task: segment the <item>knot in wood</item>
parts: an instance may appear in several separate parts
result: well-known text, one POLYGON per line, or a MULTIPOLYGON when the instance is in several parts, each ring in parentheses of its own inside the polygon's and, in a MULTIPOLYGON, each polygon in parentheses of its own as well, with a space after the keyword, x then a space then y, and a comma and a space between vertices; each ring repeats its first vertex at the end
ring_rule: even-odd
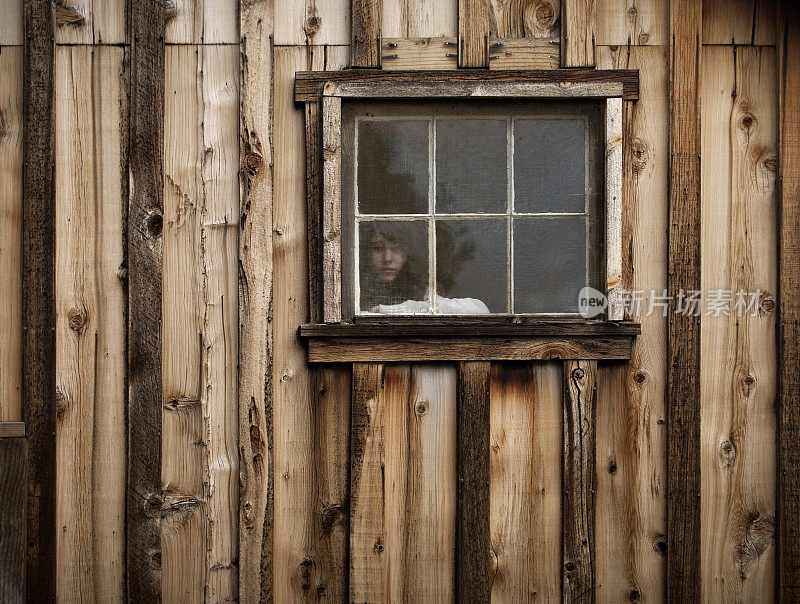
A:
POLYGON ((749 395, 752 389, 756 382, 756 380, 754 376, 750 374, 747 374, 741 378, 741 382, 743 393, 747 396, 749 395))
POLYGON ((418 401, 415 406, 415 413, 419 416, 423 416, 427 411, 430 404, 426 401, 418 401))
POLYGON ((641 596, 639 590, 635 588, 631 589, 628 595, 630 601, 633 602, 637 602, 640 600, 641 596))
POLYGON ((725 440, 720 445, 719 454, 721 465, 724 469, 729 469, 734 466, 737 452, 736 445, 730 440, 725 440))
POLYGON ((633 379, 636 384, 638 385, 642 385, 647 379, 647 373, 644 371, 639 370, 641 371, 636 371, 633 375, 633 379))
POLYGON ((163 230, 163 216, 160 211, 153 211, 145 218, 145 233, 150 238, 156 238, 160 236, 163 230))
POLYGON ((250 176, 255 176, 259 171, 262 161, 262 156, 257 153, 253 152, 247 154, 245 163, 246 167, 247 174, 250 176))
POLYGON ((632 162, 634 169, 637 173, 643 171, 649 160, 649 150, 647 144, 639 138, 634 138, 631 145, 631 150, 632 162))
POLYGON ((539 2, 534 9, 534 19, 537 26, 543 29, 549 29, 554 25, 556 18, 555 10, 551 2, 547 1, 548 2, 539 2))
POLYGON ((764 170, 773 174, 777 174, 778 164, 777 159, 773 153, 769 153, 763 158, 762 163, 764 170))
POLYGON ((747 110, 744 110, 743 114, 739 121, 739 125, 742 130, 749 133, 754 127, 757 122, 756 118, 752 113, 747 110))
POLYGON ((760 301, 760 309, 765 313, 769 313, 775 310, 776 304, 774 297, 770 296, 763 296, 760 301))
POLYGON ((315 13, 311 13, 307 18, 304 26, 304 30, 307 36, 312 37, 318 32, 321 26, 321 18, 315 13))
POLYGON ((628 20, 633 23, 636 19, 638 15, 638 11, 636 7, 632 6, 626 12, 628 20))
POLYGON ((263 452, 264 443, 259 427, 251 424, 250 431, 250 435, 251 449, 255 455, 255 453, 263 452))
POLYGON ((145 514, 149 517, 155 517, 159 515, 163 504, 163 498, 159 494, 153 493, 148 496, 145 500, 144 504, 144 508, 145 514))
POLYGON ((667 546, 666 539, 662 536, 658 536, 653 542, 653 550, 662 556, 666 556, 667 550, 667 546))
POLYGON ((617 469, 617 465, 615 460, 612 458, 609 462, 608 468, 608 472, 612 475, 616 473, 617 469))
POLYGON ((75 332, 80 333, 86 325, 88 317, 85 309, 81 309, 74 307, 68 311, 68 323, 70 328, 75 332))
POLYGON ((60 420, 63 416, 66 410, 68 401, 67 397, 60 387, 57 386, 55 392, 55 405, 56 419, 60 420))
POLYGON ((564 565, 564 567, 567 572, 571 572, 575 570, 575 566, 574 562, 570 561, 566 561, 564 565))
POLYGON ((162 563, 162 555, 160 550, 152 551, 149 557, 150 566, 155 570, 160 570, 162 563))
POLYGON ((585 374, 584 370, 582 368, 578 367, 578 368, 573 369, 571 374, 573 378, 574 379, 579 380, 584 378, 585 374))
POLYGON ((375 552, 380 553, 384 552, 384 547, 379 537, 373 548, 375 552))
POLYGON ((650 34, 644 32, 639 35, 639 44, 644 45, 648 43, 650 38, 650 34))

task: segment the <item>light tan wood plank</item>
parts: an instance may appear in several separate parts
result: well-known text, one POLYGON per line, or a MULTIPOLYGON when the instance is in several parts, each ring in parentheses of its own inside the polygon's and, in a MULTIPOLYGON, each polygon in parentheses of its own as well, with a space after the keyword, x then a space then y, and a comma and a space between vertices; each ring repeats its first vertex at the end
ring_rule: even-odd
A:
POLYGON ((775 44, 775 31, 776 9, 775 0, 703 0, 703 25, 702 40, 704 44, 757 44, 768 45, 775 44))
POLYGON ((501 0, 491 0, 491 34, 499 38, 539 38, 543 39, 560 37, 561 0, 540 0, 533 2, 508 2, 501 0))
POLYGON ((200 217, 203 206, 203 133, 200 124, 202 117, 202 80, 197 79, 200 60, 197 49, 191 46, 174 46, 165 49, 163 300, 162 347, 164 405, 162 435, 162 480, 166 497, 166 510, 162 523, 162 597, 166 602, 201 598, 205 587, 206 547, 206 529, 204 518, 205 442, 202 396, 203 363, 202 348, 202 306, 200 217))
POLYGON ((415 38, 411 39, 395 38, 381 38, 381 66, 383 70, 426 69, 455 69, 457 65, 457 42, 455 37, 448 38, 415 38))
POLYGON ((544 601, 557 601, 561 599, 561 466, 562 396, 560 363, 493 363, 490 386, 490 523, 493 563, 492 600, 500 602, 522 601, 534 598, 544 601))
POLYGON ((238 3, 234 0, 169 0, 172 4, 168 4, 167 21, 165 32, 165 43, 202 44, 221 43, 238 44, 239 40, 238 31, 238 3))
POLYGON ((22 199, 22 101, 23 47, 1 47, 0 52, 0 80, 4 83, 0 90, 0 113, 3 117, 3 127, 0 131, 0 242, 0 274, 4 275, 4 284, 0 291, 0 320, 5 327, 0 333, 0 421, 20 421, 22 417, 21 399, 22 373, 22 199))
POLYGON ((776 349, 774 304, 755 306, 756 316, 735 311, 736 292, 762 292, 774 298, 777 285, 775 197, 776 151, 775 55, 773 48, 719 48, 705 49, 701 79, 703 83, 703 215, 703 291, 732 290, 731 315, 704 317, 701 364, 702 412, 702 570, 704 599, 755 601, 770 599, 774 593, 775 451, 771 443, 775 441, 776 349))
POLYGON ((341 209, 341 99, 336 97, 324 97, 322 103, 322 142, 323 164, 322 220, 323 240, 322 266, 323 280, 323 320, 328 323, 339 323, 342 318, 342 298, 341 209))
POLYGON ((418 0, 411 2, 404 0, 382 0, 382 25, 381 29, 383 38, 416 38, 439 37, 455 37, 457 33, 457 14, 458 4, 457 0, 418 0))
POLYGON ((24 24, 23 17, 23 0, 2 0, 0 3, 0 14, 4 15, 3 19, 0 23, 0 46, 13 45, 22 45, 24 41, 23 36, 24 36, 23 29, 24 24))
POLYGON ((126 4, 124 0, 58 0, 53 2, 53 7, 56 25, 56 44, 121 44, 127 42, 126 29, 126 4))
POLYGON ((208 539, 205 598, 215 601, 232 601, 238 599, 237 556, 239 457, 237 447, 237 430, 238 288, 239 158, 239 48, 234 46, 212 45, 199 48, 202 89, 202 170, 204 197, 200 223, 201 239, 203 310, 202 333, 202 387, 205 442, 205 507, 208 539))
POLYGON ((669 24, 668 7, 668 0, 596 0, 597 7, 596 11, 597 19, 595 38, 595 45, 664 45, 668 43, 668 28, 669 24))
POLYGON ((268 0, 242 4, 240 16, 242 39, 242 79, 240 92, 241 138, 240 148, 242 167, 240 206, 239 256, 241 264, 239 302, 239 439, 242 487, 239 505, 239 597, 241 602, 257 602, 272 590, 272 532, 274 509, 274 480, 272 414, 272 393, 269 387, 273 363, 272 323, 270 314, 273 282, 272 231, 263 225, 272 225, 273 184, 272 111, 272 56, 271 37, 273 20, 272 3, 268 0))
POLYGON ((275 0, 275 23, 274 44, 279 45, 323 45, 328 44, 343 45, 350 44, 350 0, 275 0))
POLYGON ((124 173, 126 141, 124 133, 127 88, 123 48, 62 47, 56 51, 56 111, 57 119, 56 156, 57 265, 56 269, 57 341, 56 508, 58 573, 56 586, 60 599, 121 599, 124 593, 125 433, 125 297, 120 275, 122 264, 123 199, 127 198, 127 177, 124 173))
POLYGON ((489 68, 493 70, 512 69, 557 69, 560 64, 560 42, 558 38, 526 38, 518 39, 489 37, 489 68))
POLYGON ((599 68, 634 68, 642 74, 639 102, 625 106, 624 131, 629 147, 625 149, 625 170, 623 182, 623 248, 631 252, 623 255, 623 288, 641 291, 642 303, 628 308, 629 317, 642 323, 642 333, 634 341, 629 364, 599 366, 597 417, 597 514, 596 518, 598 602, 613 602, 634 599, 645 602, 662 602, 665 571, 665 443, 666 434, 664 396, 666 319, 661 312, 648 313, 649 292, 654 289, 659 296, 666 285, 666 217, 668 109, 664 90, 667 85, 667 55, 662 47, 625 48, 621 47, 597 47, 599 68))
POLYGON ((595 67, 594 45, 596 22, 596 9, 595 0, 563 0, 562 11, 561 43, 562 57, 562 67, 595 67))
POLYGON ((605 232, 606 252, 606 293, 608 298, 607 319, 614 321, 623 320, 624 304, 622 293, 622 265, 623 243, 622 239, 623 191, 623 113, 622 108, 623 102, 620 97, 606 100, 605 139, 605 172, 606 228, 605 232))

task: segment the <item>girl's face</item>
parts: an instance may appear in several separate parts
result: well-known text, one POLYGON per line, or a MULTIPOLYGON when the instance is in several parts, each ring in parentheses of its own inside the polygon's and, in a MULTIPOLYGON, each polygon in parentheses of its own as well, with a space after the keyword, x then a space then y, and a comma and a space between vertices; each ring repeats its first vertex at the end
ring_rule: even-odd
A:
POLYGON ((393 282, 402 270, 407 260, 407 256, 398 242, 388 240, 381 232, 375 232, 370 241, 368 248, 371 270, 382 282, 387 283, 393 282))

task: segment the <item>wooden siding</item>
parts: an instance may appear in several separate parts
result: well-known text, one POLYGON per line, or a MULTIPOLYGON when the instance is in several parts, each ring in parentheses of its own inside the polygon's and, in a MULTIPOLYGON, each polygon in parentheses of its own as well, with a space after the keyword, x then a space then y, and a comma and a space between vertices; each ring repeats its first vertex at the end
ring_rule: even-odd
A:
MULTIPOLYGON (((151 26, 158 14, 126 13, 123 1, 67 0, 54 9, 54 122, 27 114, 43 131, 23 134, 24 51, 48 52, 49 36, 25 39, 23 6, 47 8, 50 2, 0 0, 0 266, 3 276, 0 348, 0 422, 23 419, 23 342, 31 342, 22 296, 37 303, 31 274, 22 275, 23 251, 48 242, 22 229, 23 183, 54 191, 54 256, 37 256, 40 270, 55 271, 54 321, 40 321, 46 341, 54 327, 53 389, 41 374, 43 410, 52 410, 55 431, 31 424, 29 486, 53 482, 54 500, 33 498, 33 526, 28 594, 76 599, 267 600, 414 598, 453 600, 458 576, 458 437, 459 371, 456 363, 409 362, 309 365, 297 328, 316 318, 309 302, 304 110, 294 99, 294 72, 346 69, 354 34, 350 0, 202 0, 164 2, 164 39, 151 26), (53 136, 54 178, 46 165, 23 182, 24 138, 53 136)), ((778 95, 783 92, 783 144, 794 144, 793 57, 797 54, 798 24, 776 27, 774 0, 705 0, 692 27, 701 57, 698 73, 670 73, 670 0, 539 0, 535 2, 364 0, 371 7, 370 66, 384 69, 449 69, 473 64, 493 70, 584 66, 640 70, 638 101, 624 100, 622 288, 648 292, 641 305, 624 317, 642 323, 627 362, 596 362, 594 514, 588 553, 596 602, 664 601, 668 559, 677 545, 699 547, 690 576, 674 577, 672 592, 713 601, 770 601, 776 593, 776 566, 787 600, 796 588, 796 523, 790 524, 797 470, 790 464, 777 473, 776 429, 786 439, 796 432, 791 373, 778 383, 778 359, 789 370, 798 317, 791 293, 794 232, 791 211, 779 223, 778 200, 789 209, 797 176, 790 152, 778 168, 778 95), (692 420, 698 493, 686 493, 697 514, 697 542, 668 536, 667 408, 670 368, 668 330, 676 334, 672 350, 686 359, 685 340, 649 297, 669 284, 668 230, 687 226, 700 248, 692 267, 702 289, 760 290, 768 295, 755 316, 702 317, 695 372, 698 406, 692 420), (697 221, 670 225, 669 205, 669 82, 679 75, 700 93, 697 146, 699 205, 686 205, 697 221), (776 170, 785 169, 781 199, 776 170), (786 90, 777 88, 780 65, 786 90)), ((488 368, 488 527, 486 559, 476 560, 489 576, 474 579, 496 602, 561 598, 577 571, 564 568, 562 540, 583 544, 564 523, 577 491, 562 492, 564 400, 572 401, 563 361, 493 361, 488 368)), ((793 458, 785 441, 783 463, 793 458)))

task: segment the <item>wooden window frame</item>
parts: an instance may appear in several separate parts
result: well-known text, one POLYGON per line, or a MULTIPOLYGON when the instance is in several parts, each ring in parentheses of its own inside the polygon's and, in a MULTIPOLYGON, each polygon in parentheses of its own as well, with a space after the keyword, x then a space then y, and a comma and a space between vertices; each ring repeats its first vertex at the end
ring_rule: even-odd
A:
POLYGON ((308 200, 310 325, 304 326, 299 333, 309 344, 309 361, 318 362, 377 360, 419 361, 430 360, 567 358, 574 359, 629 359, 633 337, 639 333, 639 324, 624 320, 624 301, 622 297, 623 127, 623 101, 638 100, 638 70, 558 70, 488 72, 484 70, 430 71, 383 71, 297 72, 295 82, 295 101, 305 103, 308 200), (342 99, 402 100, 465 99, 605 99, 605 256, 603 260, 608 306, 605 320, 560 320, 534 315, 506 316, 440 317, 428 315, 409 317, 356 317, 353 324, 342 322, 342 99), (436 330, 411 336, 408 330, 416 325, 437 325, 436 330), (367 335, 363 328, 369 322, 373 327, 367 335), (497 345, 490 345, 491 338, 499 338, 497 345))

